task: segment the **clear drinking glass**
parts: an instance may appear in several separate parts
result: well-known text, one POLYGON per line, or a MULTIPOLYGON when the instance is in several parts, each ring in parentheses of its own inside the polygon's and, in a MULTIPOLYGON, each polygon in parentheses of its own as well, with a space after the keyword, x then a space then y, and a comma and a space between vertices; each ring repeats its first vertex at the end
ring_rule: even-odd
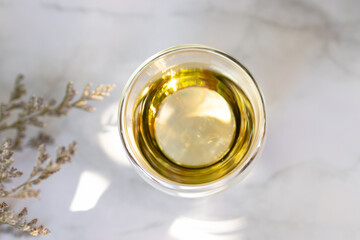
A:
POLYGON ((170 194, 183 197, 201 197, 221 191, 238 182, 245 177, 252 168, 264 143, 266 124, 264 101, 260 90, 255 81, 247 69, 236 60, 224 52, 210 47, 199 45, 182 45, 167 49, 156 54, 147 60, 133 73, 124 89, 119 106, 119 129, 121 138, 130 162, 142 177, 150 184, 158 189, 170 194))

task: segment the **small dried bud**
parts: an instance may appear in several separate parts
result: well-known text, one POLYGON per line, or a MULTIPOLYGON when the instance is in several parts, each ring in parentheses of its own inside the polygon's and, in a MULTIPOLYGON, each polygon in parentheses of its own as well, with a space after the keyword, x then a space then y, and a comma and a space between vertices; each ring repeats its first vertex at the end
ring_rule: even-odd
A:
POLYGON ((83 96, 85 96, 85 97, 89 95, 89 92, 91 85, 92 87, 92 83, 88 83, 85 87, 83 91, 83 96))
POLYGON ((75 95, 77 95, 77 91, 73 88, 73 82, 69 82, 66 89, 67 100, 70 101, 72 100, 75 95))
POLYGON ((0 121, 10 116, 10 112, 8 110, 8 105, 4 103, 1 103, 0 106, 0 121))
POLYGON ((40 121, 37 117, 32 117, 34 118, 31 118, 28 120, 31 125, 42 128, 45 126, 44 122, 40 121))
POLYGON ((1 204, 0 202, 0 208, 1 210, 5 209, 9 207, 7 203, 6 202, 2 202, 1 204))
POLYGON ((97 109, 96 108, 89 105, 86 105, 81 108, 84 110, 89 112, 93 112, 97 109))
POLYGON ((42 225, 38 226, 40 227, 34 228, 31 230, 29 234, 33 236, 43 235, 47 235, 50 231, 42 225))
POLYGON ((48 106, 53 107, 51 106, 55 106, 56 102, 56 100, 55 99, 51 99, 48 104, 48 106))
POLYGON ((44 143, 43 145, 42 143, 38 148, 38 155, 37 160, 39 163, 40 164, 44 163, 48 158, 49 160, 49 156, 46 152, 44 143))
POLYGON ((21 212, 16 216, 20 219, 21 219, 25 217, 28 213, 27 208, 23 208, 21 212))
POLYGON ((74 155, 76 151, 76 146, 77 144, 74 140, 68 147, 68 153, 69 151, 70 155, 74 155))
POLYGON ((24 77, 22 76, 24 75, 19 74, 15 82, 15 86, 13 91, 11 92, 10 97, 10 101, 12 101, 21 98, 25 93, 26 95, 26 90, 25 86, 22 82, 24 77))
POLYGON ((12 167, 11 168, 7 173, 8 173, 8 177, 17 178, 22 176, 23 174, 23 173, 19 171, 18 172, 16 168, 12 167))
POLYGON ((87 98, 91 100, 102 101, 103 100, 103 96, 99 95, 92 95, 87 98))
POLYGON ((87 105, 87 101, 83 100, 83 101, 76 102, 74 106, 80 108, 85 107, 83 106, 87 105))
POLYGON ((34 225, 36 225, 38 221, 38 219, 34 218, 36 219, 31 220, 27 225, 31 227, 34 225))

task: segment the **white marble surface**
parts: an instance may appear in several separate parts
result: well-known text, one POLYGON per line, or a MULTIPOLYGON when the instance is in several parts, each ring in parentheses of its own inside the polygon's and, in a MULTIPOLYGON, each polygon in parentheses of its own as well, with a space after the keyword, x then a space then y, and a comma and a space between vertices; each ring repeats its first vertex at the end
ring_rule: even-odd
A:
MULTIPOLYGON (((0 0, 0 99, 5 100, 18 72, 24 73, 31 92, 48 97, 60 98, 67 81, 74 81, 78 90, 90 81, 96 83, 117 83, 117 88, 109 99, 96 105, 99 109, 93 115, 74 110, 67 119, 51 120, 47 130, 56 136, 58 145, 69 143, 73 138, 79 142, 79 149, 73 163, 43 184, 41 200, 26 200, 30 216, 36 216, 52 230, 52 235, 40 239, 72 240, 79 239, 93 240, 104 239, 278 239, 360 239, 360 140, 360 1, 310 1, 260 0, 232 1, 188 0, 124 1, 108 0, 97 1, 69 0, 64 1, 42 0, 0 0), (184 199, 172 197, 154 189, 142 180, 128 164, 119 140, 116 125, 117 104, 124 84, 135 69, 143 60, 162 49, 184 43, 200 43, 224 50, 245 64, 253 74, 262 88, 267 101, 268 135, 262 158, 252 172, 241 184, 217 195, 201 199, 184 199)), ((22 169, 30 167, 34 158, 28 158, 17 166, 22 169)), ((32 151, 28 150, 16 156, 24 158, 32 151)), ((0 234, 0 239, 13 239, 8 235, 0 234)), ((13 203, 14 208, 20 208, 24 203, 13 203)))

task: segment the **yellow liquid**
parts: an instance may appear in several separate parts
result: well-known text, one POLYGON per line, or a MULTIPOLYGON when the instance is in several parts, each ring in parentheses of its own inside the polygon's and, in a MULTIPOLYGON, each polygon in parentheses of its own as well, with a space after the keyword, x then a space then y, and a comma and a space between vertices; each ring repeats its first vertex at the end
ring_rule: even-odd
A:
POLYGON ((138 97, 138 101, 133 111, 134 117, 133 126, 135 138, 141 153, 147 161, 145 165, 150 172, 155 172, 167 180, 185 184, 200 184, 217 180, 227 175, 242 165, 244 161, 243 157, 247 152, 252 136, 254 117, 253 109, 248 99, 241 89, 230 79, 221 73, 212 70, 201 68, 191 68, 191 64, 186 66, 177 66, 153 78, 138 97))

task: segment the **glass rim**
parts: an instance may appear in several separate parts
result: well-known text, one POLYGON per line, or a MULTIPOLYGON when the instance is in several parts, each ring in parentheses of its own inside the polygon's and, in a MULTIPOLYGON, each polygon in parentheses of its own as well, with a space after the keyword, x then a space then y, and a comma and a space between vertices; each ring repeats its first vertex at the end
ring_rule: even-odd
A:
POLYGON ((133 73, 128 80, 125 85, 120 99, 118 111, 118 128, 122 144, 129 160, 139 174, 145 180, 154 187, 169 194, 184 197, 201 197, 213 194, 224 190, 241 180, 240 176, 242 173, 244 178, 254 165, 257 156, 259 156, 265 141, 266 131, 266 118, 265 101, 262 92, 254 78, 247 68, 237 60, 225 52, 215 48, 198 44, 183 44, 165 49, 153 55, 144 61, 133 73), (258 135, 258 140, 253 142, 254 148, 241 166, 233 172, 221 179, 206 183, 196 184, 192 184, 174 183, 155 176, 138 161, 135 155, 132 151, 125 132, 126 130, 126 121, 124 108, 126 103, 127 97, 132 88, 130 87, 135 83, 137 78, 142 72, 145 69, 155 61, 161 57, 168 54, 177 52, 183 50, 197 50, 219 55, 232 62, 241 69, 248 75, 255 87, 259 97, 262 111, 263 119, 259 120, 262 122, 258 135))

